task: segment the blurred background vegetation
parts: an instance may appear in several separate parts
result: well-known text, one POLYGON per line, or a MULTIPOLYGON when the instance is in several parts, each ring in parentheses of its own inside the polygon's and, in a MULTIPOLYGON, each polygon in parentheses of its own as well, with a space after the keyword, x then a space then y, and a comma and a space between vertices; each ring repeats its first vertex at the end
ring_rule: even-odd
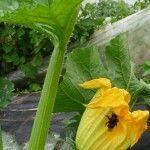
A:
MULTIPOLYGON (((36 78, 37 70, 43 63, 44 58, 51 55, 53 49, 53 45, 49 39, 40 33, 36 31, 22 26, 5 23, 1 22, 0 25, 0 75, 3 79, 6 74, 18 70, 22 70, 30 81, 27 88, 28 90, 35 91, 41 90, 41 85, 35 84, 32 80, 36 78)), ((130 5, 126 3, 122 0, 117 1, 109 0, 110 1, 104 0, 99 0, 99 3, 88 3, 84 6, 82 6, 81 10, 78 17, 74 30, 70 39, 69 45, 77 41, 83 44, 88 40, 90 36, 93 32, 103 28, 110 23, 112 23, 122 19, 147 7, 150 5, 150 0, 143 0, 145 1, 137 0, 134 5, 130 5)), ((145 81, 150 83, 149 77, 150 73, 150 61, 146 61, 141 67, 145 81)))

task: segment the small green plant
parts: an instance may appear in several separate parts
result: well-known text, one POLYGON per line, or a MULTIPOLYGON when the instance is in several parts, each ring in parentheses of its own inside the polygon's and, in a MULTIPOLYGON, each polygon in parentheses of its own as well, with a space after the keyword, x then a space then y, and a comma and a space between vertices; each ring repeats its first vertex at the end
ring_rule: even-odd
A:
POLYGON ((89 3, 86 4, 85 7, 81 7, 81 12, 78 17, 78 19, 71 37, 70 42, 73 42, 79 40, 80 42, 80 44, 84 44, 93 32, 98 30, 102 28, 106 25, 107 25, 107 18, 110 18, 110 23, 112 23, 122 19, 134 13, 135 13, 134 7, 126 3, 122 0, 120 0, 117 2, 113 0, 105 1, 107 0, 100 0, 98 1, 100 2, 91 4, 89 3))
POLYGON ((146 61, 141 65, 142 73, 143 71, 142 75, 144 78, 145 82, 150 83, 150 61, 146 61))
POLYGON ((0 73, 1 77, 3 75, 19 69, 24 71, 27 77, 33 79, 36 75, 36 71, 39 66, 41 66, 43 57, 46 56, 52 52, 53 48, 53 46, 49 39, 47 38, 42 34, 36 31, 22 26, 14 25, 6 23, 0 23, 0 46, 1 44, 0 51, 0 56, 1 68, 0 73), (34 69, 35 73, 32 71, 34 69), (28 70, 26 69, 28 66, 28 70))
POLYGON ((35 92, 43 90, 42 89, 41 85, 36 83, 31 83, 33 84, 29 84, 29 91, 31 92, 35 92))
POLYGON ((5 107, 9 104, 11 99, 13 95, 14 87, 13 83, 7 79, 1 78, 0 79, 0 108, 5 107))
POLYGON ((141 10, 148 7, 150 4, 150 0, 137 0, 134 5, 134 9, 137 11, 141 10))
MULTIPOLYGON (((144 81, 148 84, 150 84, 150 61, 145 61, 140 67, 140 68, 142 72, 142 76, 144 81)), ((150 106, 150 95, 146 96, 143 96, 144 102, 145 103, 150 106)), ((150 118, 149 121, 150 123, 150 118)))
MULTIPOLYGON (((14 87, 13 83, 10 81, 4 78, 0 78, 0 108, 6 107, 10 102, 13 95, 14 87)), ((1 124, 0 126, 0 150, 3 150, 3 146, 2 137, 1 124)))

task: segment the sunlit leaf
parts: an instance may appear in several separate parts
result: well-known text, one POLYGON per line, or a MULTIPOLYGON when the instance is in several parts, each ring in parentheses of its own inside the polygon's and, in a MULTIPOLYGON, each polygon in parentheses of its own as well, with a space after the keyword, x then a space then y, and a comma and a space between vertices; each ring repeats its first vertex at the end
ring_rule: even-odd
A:
POLYGON ((125 89, 130 92, 131 96, 131 101, 130 106, 132 107, 136 101, 137 97, 140 95, 150 95, 150 85, 146 84, 143 80, 139 80, 135 77, 134 72, 134 68, 130 61, 130 59, 128 47, 128 38, 126 33, 118 36, 111 41, 109 46, 106 47, 106 56, 108 64, 108 71, 105 70, 101 62, 99 54, 96 48, 94 47, 80 49, 76 49, 71 53, 68 56, 66 64, 66 73, 63 81, 60 85, 58 91, 56 99, 56 104, 54 110, 54 112, 58 112, 73 111, 77 111, 82 112, 85 108, 81 105, 84 103, 88 103, 91 99, 94 93, 94 91, 81 88, 78 84, 82 83, 86 81, 102 77, 106 77, 110 79, 114 86, 125 89))
POLYGON ((30 63, 26 63, 28 64, 24 64, 22 67, 22 70, 25 74, 26 77, 31 79, 35 79, 36 75, 37 75, 37 71, 36 67, 35 67, 30 63))
POLYGON ((62 40, 62 38, 69 38, 67 37, 71 35, 69 34, 64 36, 64 33, 66 33, 66 29, 69 33, 72 31, 72 26, 68 26, 69 22, 74 24, 74 22, 70 22, 70 16, 72 13, 73 8, 76 8, 77 4, 78 6, 82 0, 70 1, 72 0, 50 0, 30 0, 26 1, 14 0, 13 1, 9 0, 1 0, 0 3, 0 21, 5 22, 11 22, 11 23, 24 25, 31 28, 35 29, 43 33, 50 38, 51 38, 54 43, 58 41, 62 40))
POLYGON ((114 86, 116 86, 120 88, 123 88, 130 92, 132 100, 131 103, 131 107, 136 100, 136 99, 142 92, 146 86, 142 81, 142 80, 140 81, 135 77, 134 72, 134 68, 130 61, 129 49, 128 44, 128 37, 127 33, 124 33, 111 40, 110 45, 106 47, 106 51, 105 52, 108 64, 108 67, 109 75, 108 75, 114 86))
POLYGON ((95 92, 94 90, 88 90, 82 88, 78 85, 86 81, 93 79, 102 77, 106 77, 106 73, 104 68, 101 62, 97 47, 92 46, 92 47, 80 49, 76 49, 68 55, 68 56, 66 64, 66 74, 65 74, 63 82, 61 83, 57 94, 56 101, 54 109, 54 112, 60 112, 69 111, 67 112, 74 111, 82 111, 85 109, 84 108, 81 103, 88 103, 95 92))
POLYGON ((43 60, 41 54, 36 54, 33 59, 32 62, 31 62, 34 67, 39 66, 41 66, 43 60))

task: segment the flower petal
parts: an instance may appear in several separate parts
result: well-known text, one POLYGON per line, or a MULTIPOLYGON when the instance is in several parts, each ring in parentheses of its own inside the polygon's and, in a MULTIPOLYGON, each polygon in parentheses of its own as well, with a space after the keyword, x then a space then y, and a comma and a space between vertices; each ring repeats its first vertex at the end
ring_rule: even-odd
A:
POLYGON ((106 115, 110 116, 110 118, 112 114, 111 109, 105 108, 93 109, 87 108, 84 113, 77 131, 76 140, 76 142, 78 150, 92 150, 90 149, 97 150, 101 150, 99 149, 106 150, 124 150, 134 145, 140 137, 143 132, 146 128, 146 122, 149 114, 148 111, 136 111, 132 113, 130 112, 124 116, 118 116, 119 121, 116 127, 115 125, 113 129, 108 128, 107 123, 109 120, 107 116, 106 115))
POLYGON ((143 111, 137 110, 139 111, 130 112, 128 103, 130 102, 131 96, 126 90, 115 87, 111 89, 111 84, 109 80, 105 78, 100 78, 83 83, 81 86, 87 88, 100 88, 94 96, 89 104, 84 104, 85 107, 87 107, 82 117, 77 131, 76 138, 76 142, 78 150, 101 150, 99 149, 106 150, 124 150, 132 146, 137 142, 141 135, 147 128, 147 120, 149 115, 149 111, 143 111))
POLYGON ((101 95, 98 97, 99 96, 94 96, 94 98, 93 98, 91 103, 87 104, 84 104, 85 107, 96 109, 101 108, 111 108, 115 114, 120 115, 120 114, 122 115, 127 112, 128 112, 129 108, 129 105, 128 105, 130 94, 126 91, 115 87, 113 88, 107 90, 107 91, 102 94, 101 93, 99 94, 95 94, 97 95, 101 95))
POLYGON ((76 142, 78 150, 122 150, 127 149, 130 145, 130 141, 128 140, 126 140, 128 135, 127 134, 126 122, 119 121, 117 125, 113 129, 109 129, 107 125, 108 119, 106 116, 107 115, 111 115, 111 109, 93 109, 87 108, 84 114, 82 120, 81 118, 80 124, 77 131, 76 138, 76 142))
POLYGON ((127 90, 121 89, 119 90, 123 90, 122 91, 124 95, 125 100, 128 104, 130 102, 131 96, 129 93, 130 92, 125 91, 127 90))
POLYGON ((86 88, 98 88, 102 87, 111 88, 111 83, 109 79, 103 78, 98 78, 100 79, 96 79, 85 82, 82 84, 79 85, 83 87, 86 88))
POLYGON ((127 121, 131 123, 128 125, 129 134, 132 138, 131 146, 133 146, 138 140, 141 136, 143 132, 147 129, 147 122, 149 115, 149 111, 144 111, 139 110, 135 111, 131 113, 130 112, 131 118, 131 120, 127 121))

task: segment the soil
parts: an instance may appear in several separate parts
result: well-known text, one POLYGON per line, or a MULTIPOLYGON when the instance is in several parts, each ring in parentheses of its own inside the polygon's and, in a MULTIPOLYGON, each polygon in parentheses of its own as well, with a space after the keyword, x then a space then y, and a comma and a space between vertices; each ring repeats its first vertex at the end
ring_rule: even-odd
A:
MULTIPOLYGON (((28 141, 30 136, 33 124, 34 119, 36 112, 40 96, 40 93, 33 93, 28 95, 26 94, 20 94, 14 97, 11 104, 6 108, 2 109, 0 109, 0 122, 2 130, 3 130, 10 133, 10 134, 14 135, 19 144, 22 144, 28 141)), ((57 133, 62 137, 64 137, 65 133, 65 129, 61 126, 63 126, 61 121, 62 121, 67 117, 72 116, 75 114, 73 113, 56 113, 58 114, 53 114, 51 123, 50 128, 51 131, 57 133)))

